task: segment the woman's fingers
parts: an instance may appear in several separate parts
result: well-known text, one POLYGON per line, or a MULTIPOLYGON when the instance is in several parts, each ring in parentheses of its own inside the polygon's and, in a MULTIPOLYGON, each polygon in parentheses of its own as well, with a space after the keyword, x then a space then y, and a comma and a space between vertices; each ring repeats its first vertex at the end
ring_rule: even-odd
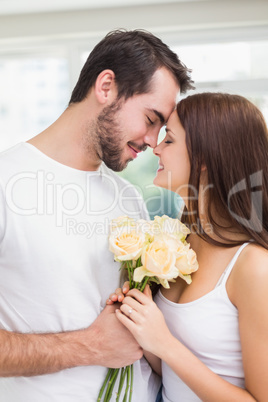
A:
POLYGON ((124 299, 120 308, 121 312, 137 324, 142 322, 147 319, 150 314, 152 307, 153 301, 149 298, 136 289, 129 292, 124 299))
POLYGON ((123 302, 126 296, 125 297, 126 294, 136 299, 139 303, 145 304, 149 301, 147 300, 152 300, 152 294, 149 285, 146 285, 144 292, 145 293, 141 293, 138 289, 133 289, 129 290, 129 283, 128 281, 124 283, 123 288, 118 288, 112 293, 110 295, 106 302, 106 304, 111 305, 116 302, 123 302))
POLYGON ((129 281, 126 281, 123 286, 123 288, 118 288, 114 291, 116 292, 111 293, 109 297, 106 301, 107 306, 108 305, 111 305, 116 302, 122 302, 125 296, 125 295, 129 290, 129 281))
POLYGON ((152 294, 150 286, 147 284, 145 288, 143 294, 152 299, 152 294))
POLYGON ((120 307, 122 312, 126 313, 127 309, 132 309, 136 311, 140 311, 141 303, 132 297, 128 296, 126 296, 122 302, 122 305, 120 307))
POLYGON ((106 302, 106 304, 112 304, 116 302, 122 302, 122 301, 124 298, 123 290, 121 288, 117 288, 113 294, 112 292, 106 302))
POLYGON ((136 310, 129 305, 127 304, 122 304, 120 307, 121 312, 130 319, 134 320, 135 316, 134 318, 135 314, 137 317, 137 310, 136 310))
POLYGON ((116 315, 119 321, 134 335, 136 324, 131 320, 119 309, 115 310, 116 315))
POLYGON ((144 304, 148 304, 152 299, 151 292, 148 285, 148 288, 146 288, 146 292, 148 293, 143 293, 141 292, 137 289, 131 289, 127 294, 127 295, 124 300, 128 297, 131 297, 138 301, 139 303, 144 304))
POLYGON ((127 294, 129 290, 129 281, 125 281, 127 282, 124 282, 122 290, 124 294, 127 294))

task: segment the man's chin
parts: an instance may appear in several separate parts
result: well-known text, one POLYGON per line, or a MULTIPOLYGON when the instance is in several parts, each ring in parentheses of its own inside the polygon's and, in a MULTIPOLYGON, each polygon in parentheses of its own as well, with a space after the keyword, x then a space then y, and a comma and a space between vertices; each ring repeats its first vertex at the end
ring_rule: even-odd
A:
POLYGON ((115 170, 113 171, 120 172, 127 168, 128 164, 134 160, 132 159, 128 159, 128 160, 120 165, 117 170, 113 169, 115 170))
POLYGON ((128 163, 132 161, 133 159, 132 160, 131 158, 126 161, 122 162, 117 162, 119 161, 114 162, 109 160, 107 163, 104 161, 107 167, 116 172, 120 172, 124 170, 127 167, 128 163))

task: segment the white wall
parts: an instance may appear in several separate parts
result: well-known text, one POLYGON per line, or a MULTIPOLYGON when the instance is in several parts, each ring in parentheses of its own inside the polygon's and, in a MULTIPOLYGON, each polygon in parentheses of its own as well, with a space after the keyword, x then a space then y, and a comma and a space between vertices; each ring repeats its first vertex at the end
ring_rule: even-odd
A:
POLYGON ((262 0, 217 0, 162 2, 162 4, 103 8, 94 8, 57 12, 27 13, 19 14, 1 15, 1 0, 0 1, 0 39, 1 49, 7 44, 11 44, 13 40, 19 40, 24 42, 30 40, 64 40, 102 37, 109 30, 120 27, 131 29, 136 28, 145 28, 163 36, 173 42, 179 43, 203 41, 205 39, 217 40, 221 37, 230 39, 234 36, 240 38, 250 38, 262 35, 268 39, 268 0, 262 0))
MULTIPOLYGON (((68 54, 72 70, 72 85, 76 79, 81 66, 73 60, 78 57, 79 50, 83 48, 91 49, 108 31, 117 28, 125 28, 129 29, 142 28, 149 30, 159 36, 171 46, 214 42, 239 41, 268 40, 268 0, 211 0, 162 2, 162 4, 152 4, 132 6, 120 6, 102 7, 106 3, 115 4, 111 1, 99 0, 101 8, 92 8, 96 1, 88 1, 91 8, 64 11, 23 13, 16 14, 16 4, 22 4, 17 8, 28 10, 26 0, 20 3, 15 0, 0 0, 0 55, 18 55, 33 51, 62 51, 68 54), (9 11, 14 10, 11 14, 2 14, 8 7, 4 4, 10 4, 9 11)), ((35 7, 52 1, 35 0, 35 7)), ((81 7, 87 1, 79 0, 72 2, 74 8, 76 3, 81 7)), ((144 3, 153 1, 143 0, 144 3)), ((118 3, 125 3, 123 0, 118 3)), ((53 1, 57 5, 57 0, 53 1)))

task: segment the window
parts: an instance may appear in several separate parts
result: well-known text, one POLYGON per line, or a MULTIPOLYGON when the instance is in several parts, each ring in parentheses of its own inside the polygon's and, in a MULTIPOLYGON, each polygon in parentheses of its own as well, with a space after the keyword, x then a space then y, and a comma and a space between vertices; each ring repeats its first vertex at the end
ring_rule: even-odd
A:
POLYGON ((1 134, 0 139, 0 148, 4 149, 18 142, 26 140, 36 135, 53 122, 62 112, 67 105, 69 94, 69 76, 67 60, 63 58, 51 57, 39 57, 33 56, 22 58, 0 58, 0 130, 1 134))

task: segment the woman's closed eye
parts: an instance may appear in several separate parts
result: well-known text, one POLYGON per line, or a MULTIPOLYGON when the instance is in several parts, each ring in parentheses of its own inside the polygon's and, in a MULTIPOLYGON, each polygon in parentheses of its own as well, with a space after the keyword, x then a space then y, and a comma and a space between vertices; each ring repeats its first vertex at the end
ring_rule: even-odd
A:
POLYGON ((168 135, 167 134, 163 140, 165 144, 169 144, 173 143, 173 142, 172 138, 168 135))

